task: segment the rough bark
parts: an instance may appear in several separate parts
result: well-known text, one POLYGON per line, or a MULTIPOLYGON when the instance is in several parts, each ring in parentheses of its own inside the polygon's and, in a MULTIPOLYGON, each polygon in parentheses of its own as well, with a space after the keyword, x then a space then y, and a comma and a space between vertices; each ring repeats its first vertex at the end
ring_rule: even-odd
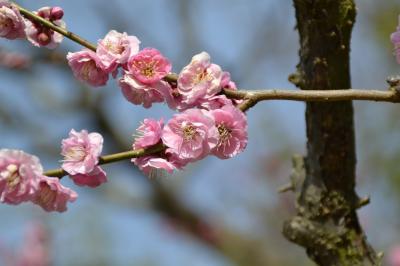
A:
MULTIPOLYGON (((344 101, 333 103, 325 103, 311 102, 306 105, 307 144, 307 157, 303 158, 296 158, 293 178, 297 195, 297 215, 284 223, 283 232, 287 239, 304 247, 309 257, 319 265, 380 265, 379 257, 367 242, 366 237, 359 223, 356 211, 363 203, 355 193, 355 168, 356 164, 353 110, 352 101, 344 101), (301 169, 304 163, 304 174, 301 169)), ((356 15, 356 8, 353 0, 294 0, 294 6, 296 11, 297 27, 300 37, 300 62, 297 67, 297 72, 288 78, 301 89, 307 90, 324 89, 351 89, 349 58, 351 33, 356 15)))

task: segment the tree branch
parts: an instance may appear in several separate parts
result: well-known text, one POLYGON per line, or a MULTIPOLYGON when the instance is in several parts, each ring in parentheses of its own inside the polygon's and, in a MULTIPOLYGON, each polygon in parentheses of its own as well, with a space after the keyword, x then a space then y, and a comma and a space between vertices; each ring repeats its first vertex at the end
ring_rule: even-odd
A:
MULTIPOLYGON (((332 90, 311 90, 305 91, 283 90, 241 90, 237 91, 225 89, 221 92, 229 98, 240 99, 246 100, 243 104, 238 107, 242 110, 245 111, 261 101, 270 100, 287 100, 311 102, 316 102, 320 101, 326 102, 348 100, 362 100, 386 102, 391 102, 395 103, 400 102, 400 94, 395 90, 386 91, 374 90, 357 90, 353 89, 344 91, 332 90)), ((25 9, 14 3, 14 4, 19 10, 21 14, 30 19, 63 35, 73 41, 91 50, 96 51, 96 46, 79 36, 56 25, 32 12, 25 9)), ((163 79, 170 83, 176 83, 178 78, 177 73, 170 73, 163 79)))

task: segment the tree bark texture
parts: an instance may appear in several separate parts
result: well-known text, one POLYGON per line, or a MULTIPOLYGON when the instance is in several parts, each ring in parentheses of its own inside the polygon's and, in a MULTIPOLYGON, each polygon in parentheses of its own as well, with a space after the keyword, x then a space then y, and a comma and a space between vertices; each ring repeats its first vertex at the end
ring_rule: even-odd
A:
MULTIPOLYGON (((358 220, 356 210, 363 204, 355 192, 355 172, 356 162, 353 111, 352 101, 331 103, 308 102, 306 106, 307 146, 307 156, 303 158, 298 157, 294 159, 293 180, 295 185, 297 215, 284 223, 283 232, 287 239, 304 247, 309 257, 319 265, 380 265, 380 258, 368 243, 358 220)), ((353 0, 294 0, 298 30, 300 37, 300 62, 297 67, 297 71, 289 77, 290 81, 303 90, 335 89, 351 89, 349 57, 351 34, 356 15, 356 8, 353 0)))

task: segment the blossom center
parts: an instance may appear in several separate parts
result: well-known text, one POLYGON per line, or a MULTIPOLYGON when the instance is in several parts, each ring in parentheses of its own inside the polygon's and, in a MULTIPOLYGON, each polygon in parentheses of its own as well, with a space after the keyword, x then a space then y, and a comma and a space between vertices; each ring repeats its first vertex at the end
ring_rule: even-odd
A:
POLYGON ((210 80, 211 78, 209 74, 205 68, 204 70, 199 73, 195 76, 193 80, 194 84, 198 84, 205 80, 210 80))
POLYGON ((189 124, 190 125, 186 125, 182 127, 183 137, 186 142, 187 141, 193 140, 197 133, 196 129, 193 125, 189 124))
POLYGON ((218 132, 219 134, 219 138, 220 144, 226 144, 228 142, 232 135, 232 130, 224 125, 225 124, 219 124, 217 127, 218 132))
POLYGON ((12 20, 8 17, 6 15, 6 7, 2 7, 1 9, 0 7, 0 28, 2 29, 6 29, 12 26, 12 20))
POLYGON ((86 154, 85 150, 83 147, 79 146, 74 146, 69 149, 68 150, 64 156, 65 156, 65 161, 81 161, 85 158, 86 154))
POLYGON ((0 173, 0 176, 6 180, 7 186, 8 187, 12 189, 19 183, 21 178, 20 177, 18 169, 18 166, 14 164, 11 164, 6 167, 6 170, 0 173))
POLYGON ((42 183, 40 193, 38 193, 37 201, 39 205, 46 205, 49 203, 54 201, 56 197, 56 192, 52 190, 51 189, 49 185, 45 184, 42 183))
POLYGON ((147 64, 141 71, 142 74, 147 77, 153 77, 155 73, 153 66, 151 64, 147 64))
POLYGON ((81 72, 83 79, 87 81, 90 81, 90 77, 91 71, 93 68, 96 68, 96 65, 94 61, 89 61, 85 63, 84 63, 82 67, 81 72))
POLYGON ((125 48, 123 46, 116 44, 111 41, 107 40, 109 41, 106 41, 105 45, 108 50, 115 54, 122 54, 124 52, 125 48))

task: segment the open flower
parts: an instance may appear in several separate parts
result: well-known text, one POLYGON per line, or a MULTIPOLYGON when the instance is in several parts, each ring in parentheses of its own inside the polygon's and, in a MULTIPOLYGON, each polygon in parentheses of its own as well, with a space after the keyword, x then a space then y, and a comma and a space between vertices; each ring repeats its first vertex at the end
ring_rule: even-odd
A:
POLYGON ((77 79, 90 85, 96 87, 100 86, 104 86, 107 82, 109 78, 109 71, 103 64, 100 60, 95 52, 88 50, 83 50, 78 52, 72 53, 68 53, 67 56, 68 63, 72 70, 74 75, 77 79))
POLYGON ((98 133, 88 133, 85 129, 77 133, 73 128, 69 134, 69 138, 62 140, 62 151, 61 153, 64 157, 62 167, 70 176, 74 183, 80 186, 84 186, 95 187, 107 181, 106 174, 98 165, 99 157, 101 153, 103 145, 103 137, 98 133))
POLYGON ((130 36, 125 33, 120 33, 112 29, 103 39, 99 40, 96 52, 103 64, 108 68, 114 69, 120 64, 125 64, 128 60, 128 59, 139 51, 139 46, 140 42, 138 38, 134 36, 130 36))
POLYGON ((0 202, 4 203, 13 204, 15 205, 30 200, 37 190, 38 181, 42 175, 43 169, 38 158, 37 157, 18 150, 0 149, 0 202))
POLYGON ((58 178, 47 177, 43 176, 39 182, 38 189, 35 196, 32 200, 32 202, 40 206, 45 210, 49 212, 52 211, 63 212, 67 210, 67 202, 74 202, 78 197, 77 193, 70 189, 62 186, 58 178))
POLYGON ((5 0, 0 0, 0 37, 6 38, 11 40, 19 38, 25 38, 25 22, 23 18, 18 11, 9 1, 5 0))
POLYGON ((196 103, 199 99, 211 97, 217 94, 221 89, 222 70, 219 66, 210 62, 210 57, 208 53, 202 51, 202 53, 195 55, 192 59, 190 64, 183 68, 179 75, 178 80, 178 89, 179 93, 183 96, 183 101, 189 104, 196 103))
POLYGON ((167 146, 167 153, 170 153, 174 155, 179 159, 193 161, 201 159, 208 155, 211 149, 215 147, 218 141, 218 132, 214 124, 213 119, 209 116, 205 110, 193 109, 189 109, 179 114, 176 114, 167 124, 163 129, 162 136, 163 143, 167 146))
POLYGON ((125 98, 130 102, 136 105, 143 105, 144 108, 150 108, 153 103, 162 102, 165 100, 161 92, 163 90, 167 90, 162 87, 168 87, 168 84, 166 82, 162 81, 150 85, 142 83, 134 78, 131 74, 125 73, 123 77, 119 81, 119 85, 125 98))
POLYGON ((69 134, 69 138, 62 140, 62 151, 61 153, 64 157, 62 168, 67 172, 72 175, 79 174, 86 174, 91 172, 95 167, 98 163, 98 159, 101 153, 103 145, 103 137, 98 133, 89 133, 85 130, 78 132, 72 129, 69 134))
POLYGON ((243 112, 236 108, 232 105, 226 105, 219 109, 211 110, 210 114, 214 119, 219 134, 218 143, 212 151, 214 155, 222 159, 230 158, 238 154, 244 150, 247 144, 247 121, 246 117, 243 112))
POLYGON ((400 15, 399 17, 399 25, 397 27, 395 32, 391 34, 391 40, 394 46, 394 50, 397 60, 397 61, 400 65, 400 15))
MULTIPOLYGON (((26 26, 25 30, 27 38, 32 44, 38 47, 45 47, 50 49, 54 49, 61 43, 63 39, 63 35, 48 28, 36 22, 30 20, 26 20, 26 26)), ((65 22, 61 19, 64 14, 63 10, 59 7, 43 7, 34 13, 60 27, 66 28, 65 22)))
MULTIPOLYGON (((141 157, 137 158, 133 158, 131 161, 143 171, 146 176, 151 176, 153 172, 157 169, 164 170, 171 174, 175 169, 180 169, 185 165, 174 158, 176 157, 171 155, 164 152, 159 152, 161 153, 141 157)), ((162 133, 163 123, 162 119, 158 121, 153 119, 145 119, 141 126, 137 130, 139 137, 136 138, 133 145, 133 149, 147 148, 156 144, 160 142, 162 133)))
POLYGON ((127 65, 130 74, 132 74, 136 79, 142 83, 147 84, 152 84, 159 81, 163 78, 170 72, 172 67, 170 62, 156 49, 152 48, 145 48, 137 54, 130 58, 127 65))
POLYGON ((163 121, 162 119, 158 121, 153 119, 144 119, 144 120, 140 127, 136 130, 138 135, 139 135, 135 140, 133 145, 133 149, 137 149, 144 148, 157 144, 161 139, 161 135, 163 126, 163 121))

